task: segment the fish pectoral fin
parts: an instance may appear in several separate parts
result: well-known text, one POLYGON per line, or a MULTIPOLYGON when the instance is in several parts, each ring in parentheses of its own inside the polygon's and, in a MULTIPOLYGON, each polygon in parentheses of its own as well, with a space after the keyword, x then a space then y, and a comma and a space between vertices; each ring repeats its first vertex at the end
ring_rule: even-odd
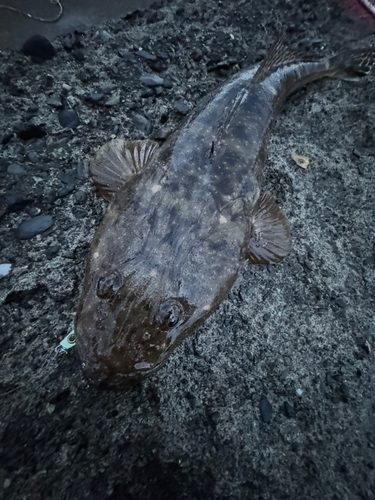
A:
POLYGON ((90 172, 99 194, 109 201, 114 193, 116 194, 123 190, 129 183, 133 185, 136 180, 149 164, 159 147, 157 143, 150 140, 145 140, 129 141, 122 139, 114 139, 103 145, 97 152, 95 156, 90 163, 90 172))
POLYGON ((262 264, 277 263, 290 253, 292 246, 289 223, 286 217, 277 204, 270 192, 264 192, 259 198, 253 208, 251 218, 251 232, 247 247, 246 257, 252 264, 262 264))

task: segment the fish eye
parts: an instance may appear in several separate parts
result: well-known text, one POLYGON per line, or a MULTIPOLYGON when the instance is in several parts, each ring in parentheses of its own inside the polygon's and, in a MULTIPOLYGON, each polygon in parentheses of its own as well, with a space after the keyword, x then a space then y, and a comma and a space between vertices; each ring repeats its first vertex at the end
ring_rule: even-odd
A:
POLYGON ((122 281, 120 273, 118 271, 114 271, 107 276, 100 277, 97 283, 97 296, 100 298, 109 298, 110 294, 115 294, 119 289, 121 287, 122 281))
POLYGON ((170 299, 161 304, 155 318, 156 322, 160 325, 166 328, 173 328, 179 323, 183 316, 183 308, 180 302, 170 299))

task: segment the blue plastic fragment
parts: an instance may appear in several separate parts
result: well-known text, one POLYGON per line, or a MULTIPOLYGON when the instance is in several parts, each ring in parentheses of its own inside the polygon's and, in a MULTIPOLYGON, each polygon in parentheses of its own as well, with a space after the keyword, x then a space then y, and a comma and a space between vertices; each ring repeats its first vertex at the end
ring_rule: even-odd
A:
POLYGON ((74 330, 72 330, 60 343, 59 345, 63 348, 65 349, 69 349, 72 347, 74 347, 75 343, 74 330))

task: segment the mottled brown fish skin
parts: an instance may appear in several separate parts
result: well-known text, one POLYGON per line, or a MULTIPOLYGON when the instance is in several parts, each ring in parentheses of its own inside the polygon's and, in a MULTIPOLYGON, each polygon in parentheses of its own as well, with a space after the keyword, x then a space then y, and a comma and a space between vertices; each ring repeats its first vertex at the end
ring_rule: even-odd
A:
POLYGON ((277 263, 292 250, 288 221, 269 193, 260 193, 267 133, 272 116, 288 94, 309 81, 325 76, 362 76, 369 71, 368 62, 374 61, 374 50, 350 52, 346 56, 315 62, 297 62, 282 42, 277 42, 263 65, 243 72, 223 86, 188 117, 181 130, 173 134, 159 150, 151 141, 113 141, 102 147, 91 165, 91 172, 100 194, 110 201, 104 219, 93 240, 75 325, 76 341, 84 372, 89 382, 100 387, 120 389, 160 368, 177 346, 212 314, 229 292, 245 260, 258 264, 277 263))

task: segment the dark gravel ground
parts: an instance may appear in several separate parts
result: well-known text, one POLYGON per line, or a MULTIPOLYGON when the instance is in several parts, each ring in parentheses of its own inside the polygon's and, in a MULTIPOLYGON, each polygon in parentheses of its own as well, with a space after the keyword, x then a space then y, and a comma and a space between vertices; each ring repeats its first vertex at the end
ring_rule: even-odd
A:
POLYGON ((75 349, 56 357, 54 349, 72 327, 89 244, 105 209, 88 179, 87 163, 96 148, 112 137, 162 139, 182 122, 184 112, 229 75, 262 58, 277 34, 293 23, 301 30, 294 42, 301 50, 325 54, 372 44, 375 38, 342 16, 339 7, 322 0, 295 2, 288 0, 239 1, 193 0, 169 3, 162 0, 148 11, 55 41, 56 57, 40 65, 15 52, 0 52, 0 93, 1 185, 6 196, 1 196, 0 263, 12 263, 12 271, 0 280, 1 319, 0 498, 23 500, 55 499, 173 499, 354 500, 375 498, 375 379, 373 349, 375 337, 374 207, 375 187, 375 75, 359 82, 319 81, 295 93, 273 124, 264 187, 272 191, 291 221, 295 251, 280 265, 268 268, 248 266, 221 307, 200 330, 177 349, 163 368, 139 388, 126 392, 98 392, 83 381, 75 349), (139 78, 146 73, 156 74, 165 81, 156 87, 145 86, 139 78), (291 160, 292 150, 311 159, 306 171, 291 160), (47 229, 30 239, 24 239, 36 226, 47 229), (137 52, 139 47, 156 58, 147 59, 137 52), (36 223, 20 224, 42 215, 36 223))

